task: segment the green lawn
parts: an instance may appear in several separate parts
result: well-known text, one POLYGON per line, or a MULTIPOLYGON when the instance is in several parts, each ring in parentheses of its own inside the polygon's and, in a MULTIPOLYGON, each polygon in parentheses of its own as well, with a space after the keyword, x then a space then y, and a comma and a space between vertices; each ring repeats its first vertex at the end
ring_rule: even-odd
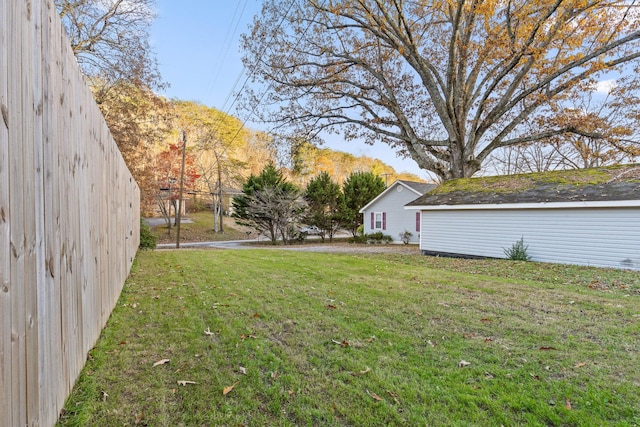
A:
MULTIPOLYGON (((200 212, 188 213, 185 217, 191 219, 193 223, 181 223, 181 242, 221 241, 224 240, 241 240, 250 238, 254 238, 258 235, 254 232, 250 235, 236 226, 234 218, 224 217, 223 232, 215 232, 213 228, 214 224, 213 213, 210 211, 202 211, 200 212)), ((152 227, 151 230, 157 237, 159 243, 176 243, 176 229, 172 222, 172 226, 169 231, 164 224, 156 227, 152 227)))
POLYGON ((426 426, 591 426, 608 425, 631 426, 640 424, 639 388, 640 384, 640 274, 630 272, 518 262, 457 260, 404 255, 322 254, 259 249, 231 251, 159 251, 139 253, 123 294, 67 403, 59 426, 95 426, 136 425, 159 426, 426 426), (164 358, 169 362, 153 366, 164 358))

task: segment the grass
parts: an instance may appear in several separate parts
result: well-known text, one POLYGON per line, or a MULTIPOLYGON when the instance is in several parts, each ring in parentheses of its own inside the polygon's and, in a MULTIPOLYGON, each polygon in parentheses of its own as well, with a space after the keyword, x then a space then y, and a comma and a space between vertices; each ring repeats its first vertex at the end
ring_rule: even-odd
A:
POLYGON ((638 406, 640 331, 639 322, 640 276, 632 272, 520 262, 462 260, 401 255, 323 254, 275 250, 203 251, 199 250, 140 252, 120 300, 66 404, 59 426, 147 425, 152 426, 382 426, 405 425, 453 426, 526 425, 537 426, 640 425, 640 410, 638 406), (164 358, 169 363, 152 366, 164 358), (183 386, 178 381, 194 381, 183 386))
MULTIPOLYGON (((181 223, 181 242, 199 242, 208 241, 241 240, 249 238, 247 237, 255 238, 256 234, 254 231, 252 235, 248 236, 243 227, 238 227, 233 219, 228 217, 224 217, 224 232, 220 233, 216 233, 213 229, 213 213, 210 211, 204 211, 186 214, 186 218, 192 219, 193 223, 181 223)), ((152 227, 151 230, 157 237, 157 243, 175 243, 176 237, 176 229, 172 222, 172 227, 169 235, 166 225, 152 227)))

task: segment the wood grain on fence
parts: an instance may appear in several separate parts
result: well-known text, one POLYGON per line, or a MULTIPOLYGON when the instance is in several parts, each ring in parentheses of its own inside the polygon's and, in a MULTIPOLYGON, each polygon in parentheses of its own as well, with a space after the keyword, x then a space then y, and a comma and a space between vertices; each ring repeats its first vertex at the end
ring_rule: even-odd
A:
POLYGON ((0 426, 53 426, 60 410, 117 300, 139 244, 139 189, 125 165, 71 51, 52 0, 0 1, 0 426))

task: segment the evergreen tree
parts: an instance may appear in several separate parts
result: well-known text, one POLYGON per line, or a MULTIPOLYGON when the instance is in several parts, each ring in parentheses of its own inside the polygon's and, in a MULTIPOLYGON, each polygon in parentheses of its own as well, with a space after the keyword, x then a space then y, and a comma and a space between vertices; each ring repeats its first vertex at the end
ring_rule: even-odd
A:
POLYGON ((295 185, 286 181, 282 173, 276 169, 274 164, 270 163, 263 170, 259 176, 251 175, 243 185, 242 195, 233 198, 234 216, 239 219, 240 224, 255 228, 261 232, 266 232, 275 246, 279 236, 285 244, 289 241, 296 225, 304 210, 304 203, 299 199, 300 191, 295 185))
POLYGON ((334 234, 337 229, 339 224, 338 217, 342 193, 339 185, 332 180, 327 172, 323 172, 311 180, 307 186, 304 196, 308 206, 306 220, 308 224, 317 226, 321 231, 320 235, 323 243, 327 235, 332 242, 334 234))
POLYGON ((362 215, 358 211, 381 193, 385 188, 385 184, 382 178, 370 172, 353 172, 344 183, 343 188, 343 199, 340 210, 340 221, 343 226, 351 231, 353 236, 355 236, 358 228, 363 222, 362 215))

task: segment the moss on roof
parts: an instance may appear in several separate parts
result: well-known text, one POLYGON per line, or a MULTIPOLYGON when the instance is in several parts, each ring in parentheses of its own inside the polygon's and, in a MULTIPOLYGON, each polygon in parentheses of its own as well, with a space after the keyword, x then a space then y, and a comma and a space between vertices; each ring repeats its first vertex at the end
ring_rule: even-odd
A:
POLYGON ((537 173, 470 178, 452 180, 441 185, 410 204, 414 206, 419 205, 443 205, 540 202, 613 200, 629 200, 640 199, 640 163, 588 169, 567 170, 537 173))

